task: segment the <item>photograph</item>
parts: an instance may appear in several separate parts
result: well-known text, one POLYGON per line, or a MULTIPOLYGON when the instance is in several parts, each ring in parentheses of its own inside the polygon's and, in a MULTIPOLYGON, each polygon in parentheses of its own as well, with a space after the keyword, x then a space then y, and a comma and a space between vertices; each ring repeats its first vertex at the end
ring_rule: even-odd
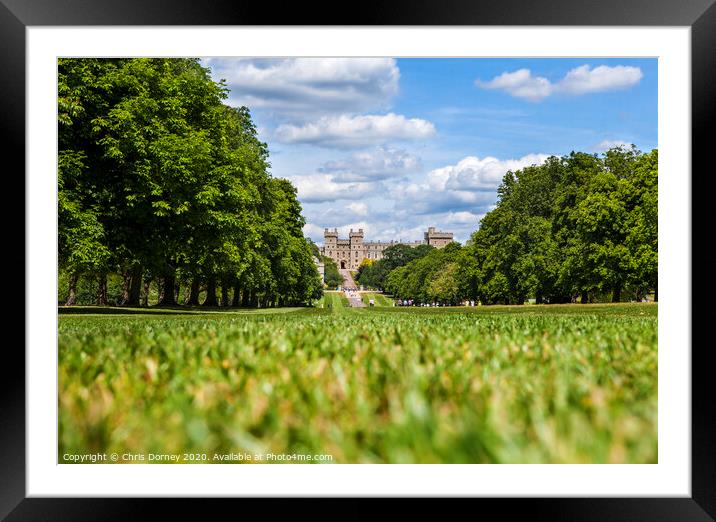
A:
POLYGON ((658 57, 330 57, 302 56, 57 57, 57 464, 659 464, 658 280, 659 61, 658 57))

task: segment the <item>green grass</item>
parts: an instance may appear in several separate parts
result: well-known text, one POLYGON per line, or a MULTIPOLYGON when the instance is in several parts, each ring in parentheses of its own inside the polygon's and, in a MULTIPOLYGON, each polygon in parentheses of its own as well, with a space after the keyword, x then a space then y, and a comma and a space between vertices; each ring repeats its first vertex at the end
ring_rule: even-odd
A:
POLYGON ((364 292, 360 294, 362 300, 368 307, 370 299, 374 299, 375 305, 377 307, 392 307, 394 304, 394 300, 381 293, 371 292, 364 292))
POLYGON ((327 293, 324 301, 335 305, 331 308, 196 313, 139 309, 146 314, 61 314, 59 318, 59 453, 207 453, 210 463, 214 453, 330 454, 338 463, 652 463, 657 461, 657 305, 586 305, 453 308, 341 308, 341 295, 327 293))
POLYGON ((339 310, 345 308, 350 308, 349 299, 345 296, 344 292, 330 291, 325 291, 321 300, 316 303, 316 307, 319 308, 339 310))

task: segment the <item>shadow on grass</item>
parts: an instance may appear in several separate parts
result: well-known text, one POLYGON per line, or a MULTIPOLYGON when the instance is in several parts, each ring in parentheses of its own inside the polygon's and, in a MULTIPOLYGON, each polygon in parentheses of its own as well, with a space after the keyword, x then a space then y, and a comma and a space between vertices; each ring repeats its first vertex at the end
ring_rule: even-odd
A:
POLYGON ((124 315, 201 315, 213 312, 221 312, 225 313, 268 310, 270 309, 219 307, 209 307, 165 306, 155 306, 136 308, 138 307, 104 306, 58 306, 58 314, 105 315, 119 314, 124 315))

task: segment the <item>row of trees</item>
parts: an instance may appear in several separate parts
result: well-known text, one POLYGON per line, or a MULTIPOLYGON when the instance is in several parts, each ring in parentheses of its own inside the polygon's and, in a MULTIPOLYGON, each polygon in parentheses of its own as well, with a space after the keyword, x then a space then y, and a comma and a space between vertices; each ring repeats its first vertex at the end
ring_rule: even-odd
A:
POLYGON ((483 218, 478 229, 464 247, 455 244, 394 267, 379 261, 370 270, 382 274, 377 278, 366 277, 364 284, 384 289, 398 297, 423 302, 438 301, 446 303, 472 299, 485 303, 520 304, 531 298, 540 303, 590 302, 608 300, 641 299, 651 292, 658 298, 658 150, 645 154, 632 148, 615 147, 601 155, 574 152, 562 157, 551 157, 544 164, 506 173, 499 188, 497 206, 483 218))
POLYGON ((322 284, 302 229, 305 223, 295 188, 289 181, 270 176, 267 146, 259 140, 247 107, 233 108, 222 103, 228 94, 223 82, 215 82, 197 59, 60 59, 58 65, 58 99, 59 155, 58 186, 59 266, 68 278, 67 305, 75 304, 78 278, 91 278, 97 282, 96 304, 107 304, 107 275, 120 274, 123 283, 119 304, 139 306, 141 295, 147 296, 150 281, 159 281, 158 304, 176 304, 181 284, 186 290, 186 304, 198 305, 201 291, 206 306, 276 306, 306 303, 321 297, 322 284))

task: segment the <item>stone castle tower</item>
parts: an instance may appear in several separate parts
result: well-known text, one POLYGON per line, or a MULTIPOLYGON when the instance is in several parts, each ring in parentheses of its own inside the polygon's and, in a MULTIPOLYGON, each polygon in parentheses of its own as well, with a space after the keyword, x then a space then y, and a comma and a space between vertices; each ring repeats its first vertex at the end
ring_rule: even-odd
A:
POLYGON ((437 248, 441 248, 445 246, 453 241, 453 232, 448 232, 438 231, 433 227, 429 227, 427 231, 424 234, 424 243, 433 246, 437 248))
POLYGON ((378 241, 364 241, 364 233, 362 227, 355 231, 351 228, 348 239, 339 239, 337 228, 324 228, 324 245, 320 248, 322 255, 334 259, 339 269, 357 270, 364 259, 378 260, 383 258, 383 251, 392 245, 402 244, 414 247, 424 244, 428 244, 437 248, 441 248, 453 241, 453 232, 438 231, 432 226, 424 234, 424 240, 411 242, 397 241, 382 242, 378 241))

